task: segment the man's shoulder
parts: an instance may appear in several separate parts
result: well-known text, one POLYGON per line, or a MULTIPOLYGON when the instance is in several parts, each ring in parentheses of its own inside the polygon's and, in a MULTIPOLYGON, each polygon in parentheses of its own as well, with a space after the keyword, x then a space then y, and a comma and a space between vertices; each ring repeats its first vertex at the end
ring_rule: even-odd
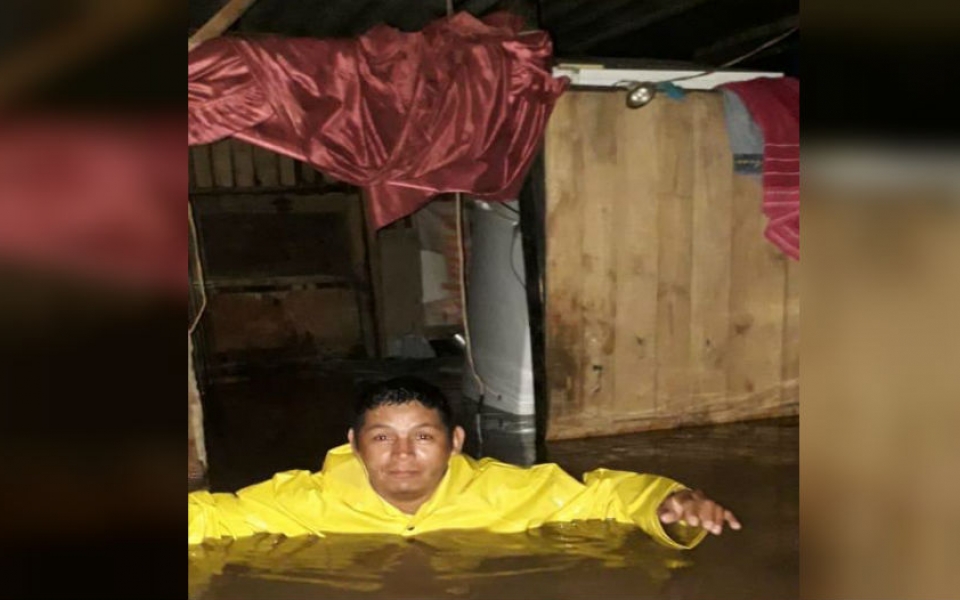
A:
POLYGON ((478 475, 496 476, 514 479, 539 479, 555 477, 570 477, 559 465, 552 463, 545 463, 526 466, 514 464, 487 457, 476 460, 467 458, 475 465, 475 469, 478 475))
POLYGON ((238 495, 254 493, 268 489, 275 490, 284 489, 288 491, 297 488, 313 487, 322 473, 300 469, 277 472, 270 479, 248 486, 238 491, 238 495))

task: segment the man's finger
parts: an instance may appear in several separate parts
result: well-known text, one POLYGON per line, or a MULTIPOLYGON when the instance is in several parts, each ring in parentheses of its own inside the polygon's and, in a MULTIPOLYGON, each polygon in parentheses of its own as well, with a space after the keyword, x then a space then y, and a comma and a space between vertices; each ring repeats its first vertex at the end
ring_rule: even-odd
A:
POLYGON ((728 510, 724 510, 724 518, 730 525, 733 530, 741 530, 742 526, 733 513, 728 510))
POLYGON ((675 522, 678 520, 678 516, 673 511, 669 510, 665 510, 660 512, 660 519, 662 523, 666 524, 670 524, 675 522))
POLYGON ((703 528, 712 533, 715 527, 714 516, 714 503, 708 500, 701 502, 697 508, 697 514, 703 528))
POLYGON ((698 511, 699 506, 697 502, 693 501, 687 501, 683 506, 682 518, 685 523, 691 526, 696 527, 700 525, 701 521, 698 511))
POLYGON ((719 535, 723 532, 724 516, 724 509, 719 505, 714 503, 714 527, 712 531, 715 535, 719 535))
POLYGON ((683 507, 679 500, 675 497, 671 496, 663 504, 660 510, 660 518, 663 523, 669 524, 679 520, 683 513, 683 507))

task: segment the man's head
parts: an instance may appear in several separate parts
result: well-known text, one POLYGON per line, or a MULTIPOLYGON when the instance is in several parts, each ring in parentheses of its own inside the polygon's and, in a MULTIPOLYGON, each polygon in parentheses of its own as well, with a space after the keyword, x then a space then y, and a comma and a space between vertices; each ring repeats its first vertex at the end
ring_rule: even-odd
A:
POLYGON ((461 451, 465 435, 461 427, 453 425, 452 411, 444 395, 436 388, 418 379, 406 377, 393 379, 377 385, 361 395, 355 407, 353 427, 348 431, 348 438, 354 451, 365 465, 371 485, 380 496, 401 510, 412 513, 433 494, 446 472, 450 456, 461 451))

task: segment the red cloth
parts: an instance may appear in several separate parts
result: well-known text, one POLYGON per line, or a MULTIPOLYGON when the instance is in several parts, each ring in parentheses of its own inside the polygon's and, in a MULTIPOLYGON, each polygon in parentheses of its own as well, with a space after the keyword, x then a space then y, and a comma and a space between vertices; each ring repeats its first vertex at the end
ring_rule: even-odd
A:
POLYGON ((186 167, 187 151, 182 138, 182 118, 128 121, 52 116, 47 115, 0 123, 0 262, 55 271, 95 280, 120 282, 182 294, 188 290, 187 268, 188 250, 186 211, 188 177, 186 167))
POLYGON ((519 34, 520 20, 500 12, 481 21, 464 12, 432 23, 420 32, 406 33, 382 25, 356 39, 220 38, 204 43, 189 55, 188 82, 189 144, 201 144, 232 136, 308 163, 332 177, 366 188, 373 224, 379 228, 416 210, 436 194, 460 191, 488 200, 515 199, 538 147, 549 115, 568 82, 551 77, 552 45, 546 32, 519 34))
POLYGON ((799 261, 800 229, 800 181, 799 82, 796 78, 785 77, 781 78, 760 78, 748 81, 731 83, 721 86, 736 93, 764 134, 763 187, 763 211, 769 220, 765 232, 765 237, 791 257, 799 261))

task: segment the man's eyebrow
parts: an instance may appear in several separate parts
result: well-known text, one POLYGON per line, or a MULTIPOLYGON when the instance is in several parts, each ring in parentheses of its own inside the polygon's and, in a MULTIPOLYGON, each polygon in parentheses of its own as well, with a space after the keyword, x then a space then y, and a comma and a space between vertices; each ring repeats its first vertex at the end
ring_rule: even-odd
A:
MULTIPOLYGON (((428 428, 437 430, 441 430, 443 428, 436 424, 428 422, 425 422, 414 425, 409 429, 419 429, 428 428)), ((394 428, 390 425, 379 423, 365 425, 364 429, 368 431, 374 429, 386 429, 393 430, 394 428)))

